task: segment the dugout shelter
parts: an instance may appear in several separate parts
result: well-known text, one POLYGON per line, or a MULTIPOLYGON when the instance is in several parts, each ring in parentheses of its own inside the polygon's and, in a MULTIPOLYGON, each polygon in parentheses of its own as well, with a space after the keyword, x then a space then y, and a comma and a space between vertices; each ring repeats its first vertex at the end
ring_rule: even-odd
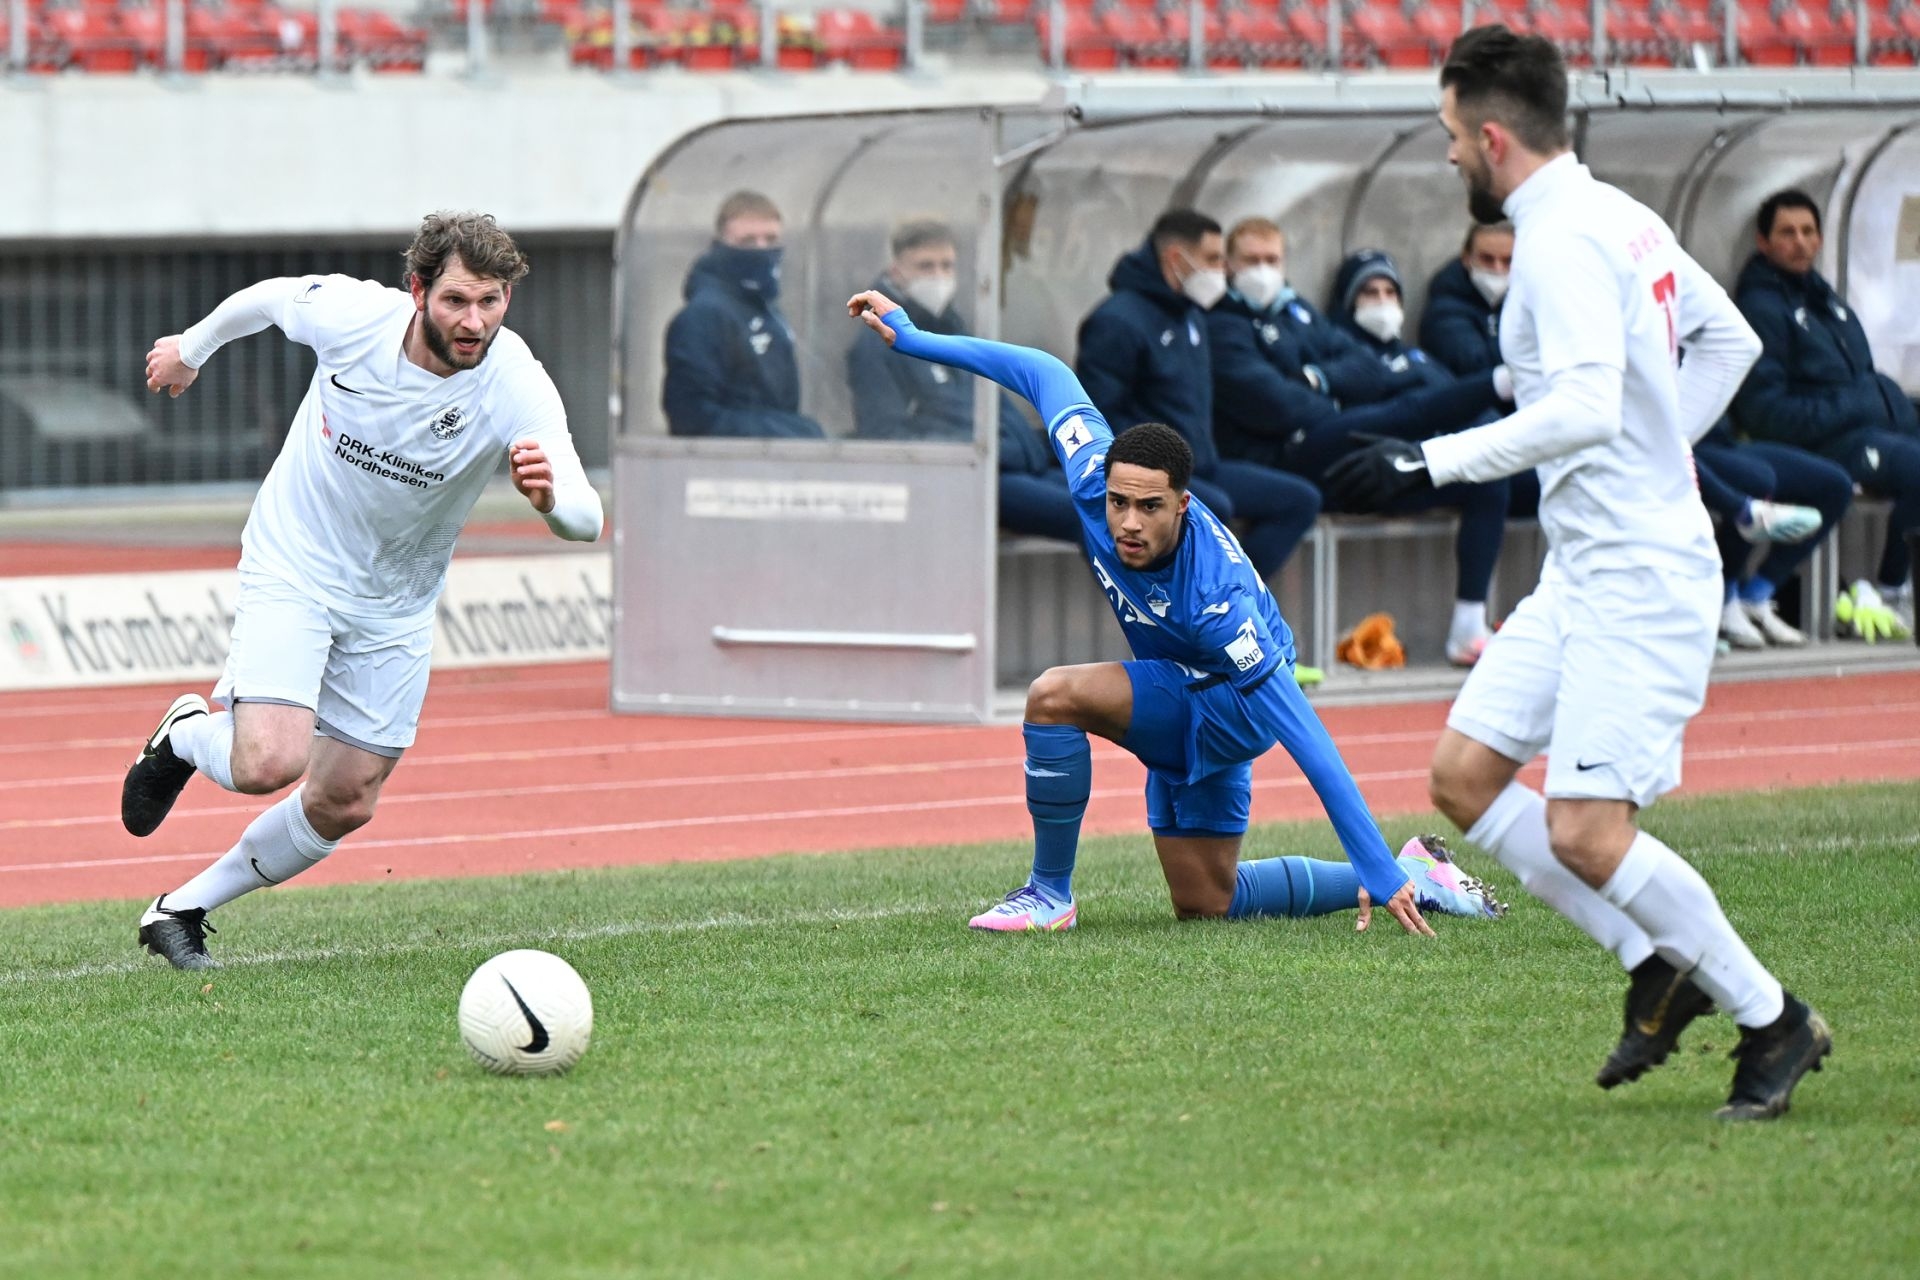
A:
MULTIPOLYGON (((1191 204, 1227 224, 1253 213, 1275 218, 1287 232, 1290 281, 1318 305, 1343 255, 1374 246, 1396 254, 1406 283, 1410 341, 1429 277, 1458 252, 1467 221, 1459 180, 1447 164, 1433 79, 1087 82, 1061 86, 1044 106, 724 121, 681 138, 640 178, 617 234, 611 406, 615 528, 612 696, 616 710, 969 721, 992 716, 997 694, 1056 662, 1125 657, 1124 645, 1077 551, 1065 545, 1005 539, 995 531, 996 393, 978 386, 972 443, 885 443, 853 438, 845 352, 871 336, 842 307, 884 267, 889 230, 900 220, 936 215, 954 228, 959 252, 959 304, 976 334, 1045 348, 1071 363, 1078 322, 1105 293, 1107 272, 1165 207, 1191 204), (805 412, 825 426, 826 441, 670 436, 661 406, 663 336, 722 198, 741 187, 768 194, 783 210, 787 244, 781 302, 797 348, 805 412)), ((1862 317, 1882 367, 1920 392, 1920 312, 1899 302, 1920 290, 1920 85, 1865 73, 1788 81, 1618 72, 1577 80, 1572 105, 1575 146, 1588 165, 1662 214, 1701 263, 1729 285, 1751 250, 1753 212, 1768 191, 1799 185, 1827 211, 1823 270, 1862 317)), ((1405 625, 1429 614, 1443 626, 1451 579, 1451 522, 1324 518, 1274 585, 1307 662, 1329 662, 1337 627, 1376 607, 1394 608, 1410 646, 1430 641, 1405 625)), ((1543 551, 1535 530, 1513 529, 1495 591, 1508 607, 1531 586, 1543 551)), ((1838 557, 1822 556, 1809 595, 1829 600, 1838 557)))

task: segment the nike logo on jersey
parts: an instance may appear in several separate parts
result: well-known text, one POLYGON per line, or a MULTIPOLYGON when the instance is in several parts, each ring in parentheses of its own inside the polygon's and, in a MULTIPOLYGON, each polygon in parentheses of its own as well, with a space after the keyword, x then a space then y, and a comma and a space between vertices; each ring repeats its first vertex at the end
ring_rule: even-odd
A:
POLYGON ((1427 467, 1423 457, 1419 459, 1400 457, 1393 460, 1394 467, 1399 472, 1409 474, 1426 470, 1427 467))
POLYGON ((366 394, 364 392, 347 386, 339 381, 337 374, 331 376, 330 380, 336 388, 346 393, 358 396, 366 394))
POLYGON ((528 1024, 532 1037, 529 1043, 520 1047, 523 1052, 538 1053, 547 1048, 550 1042, 549 1033, 511 983, 503 977, 502 979, 528 1024))

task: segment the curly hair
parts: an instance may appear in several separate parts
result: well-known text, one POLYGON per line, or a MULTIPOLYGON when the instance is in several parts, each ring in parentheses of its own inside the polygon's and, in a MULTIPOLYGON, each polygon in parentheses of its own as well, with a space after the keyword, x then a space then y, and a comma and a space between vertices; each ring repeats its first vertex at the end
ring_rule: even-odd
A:
POLYGON ((525 255, 489 213, 439 211, 425 216, 414 238, 403 255, 409 280, 417 279, 424 289, 430 289, 456 257, 470 273, 511 285, 523 278, 530 268, 525 255))
POLYGON ((1191 448, 1179 433, 1165 424, 1149 422, 1130 427, 1116 437, 1107 454, 1107 467, 1120 462, 1167 473, 1171 488, 1177 492, 1186 490, 1191 478, 1194 460, 1191 448))

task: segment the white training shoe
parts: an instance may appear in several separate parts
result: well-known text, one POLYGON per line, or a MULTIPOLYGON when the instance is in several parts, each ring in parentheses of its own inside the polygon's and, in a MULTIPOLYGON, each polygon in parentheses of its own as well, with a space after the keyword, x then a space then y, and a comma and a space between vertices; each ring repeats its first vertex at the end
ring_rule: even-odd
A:
POLYGON ((1719 626, 1719 635, 1735 649, 1754 650, 1764 649, 1767 644, 1766 637, 1748 614, 1742 602, 1736 599, 1725 602, 1719 626))
POLYGON ((1806 634, 1784 621, 1779 615, 1776 601, 1770 599, 1762 603, 1743 602, 1743 607, 1748 617, 1769 644, 1780 647, 1803 647, 1809 642, 1806 634))
POLYGON ((1800 543, 1810 538, 1821 530, 1822 514, 1816 509, 1800 505, 1777 503, 1756 498, 1749 501, 1741 519, 1736 519, 1736 528, 1744 539, 1753 543, 1800 543))

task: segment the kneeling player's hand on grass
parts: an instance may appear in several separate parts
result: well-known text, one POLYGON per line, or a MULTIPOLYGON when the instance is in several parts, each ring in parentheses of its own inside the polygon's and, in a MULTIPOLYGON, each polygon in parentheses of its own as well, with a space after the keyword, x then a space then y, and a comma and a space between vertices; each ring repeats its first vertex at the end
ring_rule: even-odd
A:
POLYGON ((180 335, 173 335, 158 339, 149 353, 146 362, 146 384, 150 392, 157 393, 164 389, 176 398, 196 380, 198 370, 184 364, 179 355, 180 335))
POLYGON ((884 324, 883 317, 892 312, 899 309, 898 305, 877 290, 867 290, 853 296, 847 304, 850 316, 861 320, 884 339, 890 347, 894 344, 896 335, 892 328, 884 324))
POLYGON ((553 470, 541 446, 533 440, 524 440, 514 444, 510 451, 513 485, 526 498, 535 510, 543 515, 551 513, 554 507, 553 470))
MULTIPOLYGON (((1401 925, 1406 932, 1418 935, 1435 936, 1434 932, 1424 919, 1416 905, 1413 884, 1409 881, 1386 904, 1386 909, 1401 925)), ((1365 888, 1358 891, 1358 917, 1356 923, 1356 932, 1367 930, 1371 921, 1372 901, 1365 888)))

